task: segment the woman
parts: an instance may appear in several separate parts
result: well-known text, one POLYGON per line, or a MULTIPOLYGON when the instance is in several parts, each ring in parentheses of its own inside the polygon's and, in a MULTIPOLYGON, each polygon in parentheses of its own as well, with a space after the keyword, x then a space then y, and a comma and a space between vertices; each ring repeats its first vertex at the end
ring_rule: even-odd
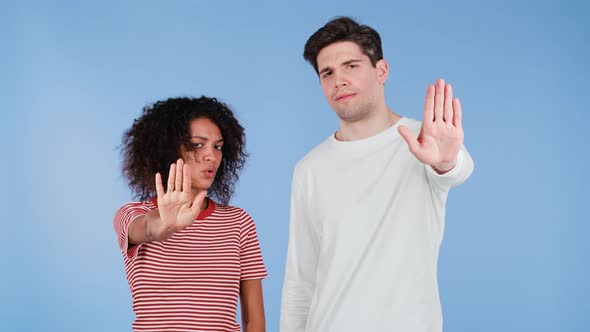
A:
POLYGON ((265 324, 261 280, 267 276, 262 257, 253 220, 243 209, 228 205, 239 173, 246 160, 244 130, 228 107, 214 98, 203 97, 199 98, 172 98, 145 108, 143 114, 124 135, 122 150, 124 158, 123 172, 139 201, 126 204, 117 211, 113 222, 122 252, 136 316, 133 326, 134 331, 241 331, 236 321, 237 299, 241 299, 243 331, 265 331, 265 324))

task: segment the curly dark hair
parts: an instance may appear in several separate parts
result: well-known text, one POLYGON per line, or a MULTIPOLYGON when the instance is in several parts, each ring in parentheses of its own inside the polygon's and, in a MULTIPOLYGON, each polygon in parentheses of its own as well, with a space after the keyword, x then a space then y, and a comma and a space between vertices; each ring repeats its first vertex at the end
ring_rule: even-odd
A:
POLYGON ((219 127, 224 143, 222 150, 222 160, 208 194, 224 205, 228 204, 234 191, 234 186, 238 178, 239 173, 244 166, 248 155, 245 150, 245 136, 244 129, 239 123, 228 106, 214 98, 203 96, 199 98, 178 97, 156 102, 152 105, 145 106, 142 114, 124 134, 121 150, 123 157, 123 175, 129 180, 129 186, 135 197, 142 201, 146 201, 156 196, 155 183, 154 177, 156 173, 161 173, 163 186, 166 188, 170 165, 181 158, 181 146, 188 151, 193 149, 190 140, 190 124, 193 119, 202 118, 207 118, 219 127))
POLYGON ((383 55, 380 36, 376 30, 366 25, 361 25, 349 17, 338 17, 328 22, 314 33, 306 42, 303 55, 304 59, 310 63, 318 74, 317 56, 323 48, 337 42, 350 41, 358 45, 361 49, 362 53, 368 56, 374 68, 378 60, 383 59, 383 55))

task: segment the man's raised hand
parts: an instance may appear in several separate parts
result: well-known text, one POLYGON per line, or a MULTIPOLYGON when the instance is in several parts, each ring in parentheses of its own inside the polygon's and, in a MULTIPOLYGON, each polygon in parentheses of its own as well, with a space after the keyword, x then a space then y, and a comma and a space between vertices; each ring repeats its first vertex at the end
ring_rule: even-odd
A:
POLYGON ((417 139, 407 126, 399 126, 398 131, 407 143, 410 151, 418 160, 433 167, 439 173, 445 173, 454 167, 457 156, 463 144, 464 134, 461 121, 462 117, 461 106, 459 99, 453 97, 452 87, 442 79, 438 79, 435 85, 429 85, 427 91, 424 106, 424 115, 420 132, 417 139))

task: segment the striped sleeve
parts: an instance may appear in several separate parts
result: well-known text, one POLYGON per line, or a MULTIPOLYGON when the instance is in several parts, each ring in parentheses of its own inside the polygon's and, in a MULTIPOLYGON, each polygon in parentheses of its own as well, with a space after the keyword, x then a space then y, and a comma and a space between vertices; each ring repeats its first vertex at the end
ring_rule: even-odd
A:
POLYGON ((254 221, 249 214, 242 210, 241 220, 240 241, 240 267, 241 269, 240 280, 258 279, 262 279, 268 276, 263 260, 254 221))
POLYGON ((120 249, 125 258, 133 261, 137 255, 138 251, 142 244, 129 247, 128 238, 128 229, 130 224, 136 217, 147 214, 150 210, 146 205, 139 202, 133 202, 123 205, 116 213, 113 222, 115 231, 120 249))

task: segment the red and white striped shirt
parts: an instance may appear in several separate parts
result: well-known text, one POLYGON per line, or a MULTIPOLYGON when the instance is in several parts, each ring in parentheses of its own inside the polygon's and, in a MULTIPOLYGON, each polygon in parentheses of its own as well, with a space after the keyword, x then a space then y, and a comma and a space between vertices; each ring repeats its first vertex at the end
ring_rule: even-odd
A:
POLYGON ((201 212, 194 223, 190 226, 174 233, 169 240, 158 242, 149 242, 129 247, 128 242, 128 228, 131 221, 135 218, 157 208, 157 200, 146 202, 132 202, 120 207, 114 218, 114 226, 123 255, 126 273, 133 300, 133 309, 136 315, 133 325, 134 331, 241 331, 236 321, 236 312, 241 280, 266 278, 267 274, 263 261, 254 222, 245 211, 237 207, 216 205, 211 199, 207 209, 201 212))

